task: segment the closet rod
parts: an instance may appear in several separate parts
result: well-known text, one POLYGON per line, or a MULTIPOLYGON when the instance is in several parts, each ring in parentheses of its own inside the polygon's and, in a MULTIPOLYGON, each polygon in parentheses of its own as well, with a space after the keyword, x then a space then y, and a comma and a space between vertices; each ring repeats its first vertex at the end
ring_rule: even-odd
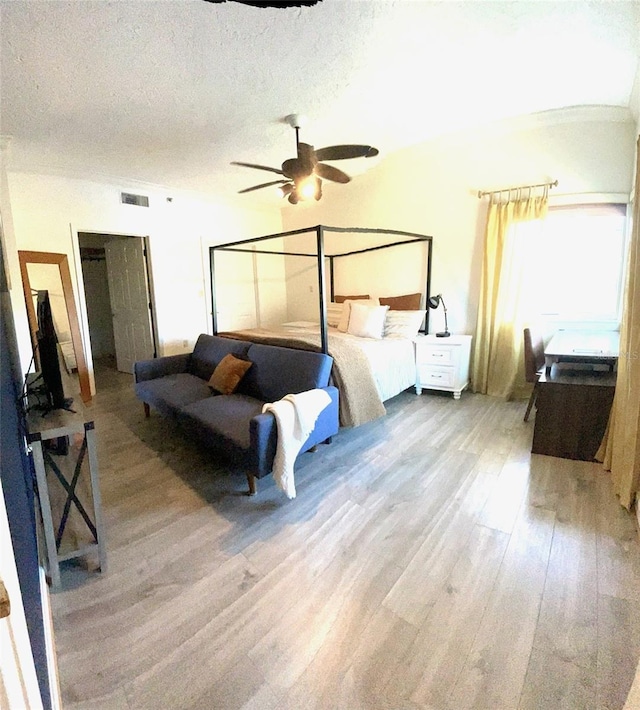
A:
POLYGON ((512 187, 495 190, 487 191, 478 191, 478 199, 488 195, 497 194, 504 192, 507 192, 521 190, 526 190, 541 187, 547 187, 551 188, 558 185, 558 180, 556 179, 555 181, 542 183, 540 184, 512 187))

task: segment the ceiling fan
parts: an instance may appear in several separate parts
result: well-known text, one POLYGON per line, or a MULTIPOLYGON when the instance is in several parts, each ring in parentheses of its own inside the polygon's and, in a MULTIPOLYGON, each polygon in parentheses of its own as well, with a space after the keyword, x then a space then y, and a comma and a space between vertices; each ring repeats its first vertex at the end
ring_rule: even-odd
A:
POLYGON ((315 150, 313 146, 299 141, 299 133, 303 117, 297 114, 291 114, 284 119, 295 129, 297 156, 283 161, 281 168, 277 168, 250 163, 234 161, 230 164, 272 172, 283 176, 283 178, 253 186, 239 191, 240 194, 272 186, 279 185, 283 195, 287 197, 290 204, 296 204, 301 200, 313 198, 318 201, 322 195, 322 179, 340 183, 347 183, 352 179, 345 172, 322 161, 329 161, 364 157, 368 158, 378 155, 379 151, 372 146, 352 144, 331 146, 315 150))

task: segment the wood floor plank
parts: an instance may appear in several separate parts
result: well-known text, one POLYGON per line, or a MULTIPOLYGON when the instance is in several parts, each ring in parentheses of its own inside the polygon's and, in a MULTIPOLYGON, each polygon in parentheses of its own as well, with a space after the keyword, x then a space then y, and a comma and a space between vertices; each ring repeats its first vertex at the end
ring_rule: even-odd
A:
POLYGON ((604 594, 599 596, 598 629, 597 692, 597 710, 616 710, 622 708, 634 678, 640 654, 640 609, 634 601, 610 596, 604 594))
POLYGON ((598 498, 598 584, 600 593, 630 600, 640 604, 640 543, 635 516, 630 514, 620 506, 617 498, 613 492, 610 476, 599 469, 597 464, 591 464, 595 469, 598 498))
POLYGON ((475 526, 450 575, 441 579, 441 587, 428 616, 420 627, 416 639, 404 657, 399 671, 389 684, 394 691, 393 696, 409 698, 420 705, 445 706, 449 694, 462 670, 487 604, 509 540, 508 535, 482 526, 475 526))
POLYGON ((541 649, 533 648, 528 671, 518 710, 597 710, 596 694, 596 677, 592 669, 582 664, 548 653, 541 649))
POLYGON ((464 667, 449 698, 449 707, 454 710, 489 708, 517 708, 528 665, 542 597, 555 518, 555 514, 547 510, 523 506, 513 531, 488 605, 464 667))
POLYGON ((538 706, 542 708, 567 707, 572 702, 579 703, 586 708, 596 708, 596 688, 598 605, 596 526, 597 505, 596 482, 593 470, 585 470, 576 475, 576 466, 571 462, 562 462, 555 467, 558 496, 555 509, 556 517, 544 591, 536 633, 533 644, 534 650, 524 686, 521 707, 529 709, 538 706))

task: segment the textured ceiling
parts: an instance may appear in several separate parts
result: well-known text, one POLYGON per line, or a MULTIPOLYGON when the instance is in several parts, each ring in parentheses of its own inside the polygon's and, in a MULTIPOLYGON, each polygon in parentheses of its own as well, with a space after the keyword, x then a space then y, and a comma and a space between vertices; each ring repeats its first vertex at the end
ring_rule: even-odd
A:
POLYGON ((505 117, 577 105, 628 106, 640 52, 640 2, 568 2, 325 0, 312 7, 282 9, 253 7, 233 2, 213 4, 199 0, 77 0, 73 2, 1 0, 1 133, 11 137, 10 167, 138 180, 178 188, 235 193, 238 189, 269 180, 271 174, 228 165, 233 159, 276 166, 295 153, 295 135, 282 118, 296 111, 309 117, 301 138, 317 146, 360 141, 379 147, 380 158, 341 161, 338 166, 355 175, 389 153, 441 133, 505 117))

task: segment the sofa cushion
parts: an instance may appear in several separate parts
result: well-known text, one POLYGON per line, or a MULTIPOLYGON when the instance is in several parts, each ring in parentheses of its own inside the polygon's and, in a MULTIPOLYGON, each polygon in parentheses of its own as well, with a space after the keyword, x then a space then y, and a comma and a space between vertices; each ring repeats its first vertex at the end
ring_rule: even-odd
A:
POLYGON ((207 384, 216 392, 227 395, 233 393, 241 380, 252 365, 250 361, 245 359, 241 359, 231 354, 227 354, 215 368, 207 384))
POLYGON ((166 376, 156 379, 139 382, 135 384, 135 390, 137 397, 165 414, 174 414, 184 406, 203 399, 214 399, 212 393, 206 382, 196 376, 186 373, 181 373, 166 376))
POLYGON ((237 356, 245 356, 250 344, 244 341, 205 334, 201 334, 198 338, 191 357, 189 367, 189 372, 194 375, 206 381, 210 378, 215 368, 227 354, 233 354, 237 356))
POLYGON ((231 395, 221 395, 198 401, 184 407, 179 414, 179 418, 182 424, 193 434, 201 437, 210 444, 220 445, 222 438, 240 448, 245 449, 250 449, 250 432, 249 421, 256 415, 262 413, 263 402, 248 396, 235 393, 231 395))
POLYGON ((274 402, 289 394, 296 394, 307 390, 327 386, 333 361, 330 356, 315 352, 262 344, 251 344, 247 354, 248 359, 254 364, 237 387, 236 393, 245 394, 265 402, 274 402))

